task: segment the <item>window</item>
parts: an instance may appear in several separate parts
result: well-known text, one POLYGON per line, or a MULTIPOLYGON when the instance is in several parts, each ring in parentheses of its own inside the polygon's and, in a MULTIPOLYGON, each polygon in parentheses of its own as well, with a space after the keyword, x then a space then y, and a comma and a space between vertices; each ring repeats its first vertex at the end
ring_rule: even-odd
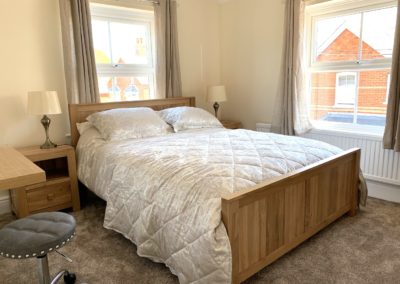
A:
POLYGON ((354 72, 342 72, 336 74, 336 88, 335 105, 338 106, 345 106, 354 107, 356 94, 356 73, 354 72))
POLYGON ((145 10, 140 10, 97 4, 91 4, 93 39, 97 70, 100 96, 101 102, 120 101, 149 99, 154 97, 154 77, 153 32, 154 16, 153 12, 145 10))
POLYGON ((307 36, 310 96, 310 117, 318 125, 327 128, 343 127, 347 129, 359 129, 361 125, 373 130, 382 131, 385 124, 386 104, 393 47, 397 12, 397 1, 372 0, 360 1, 346 1, 338 0, 307 6, 307 36))

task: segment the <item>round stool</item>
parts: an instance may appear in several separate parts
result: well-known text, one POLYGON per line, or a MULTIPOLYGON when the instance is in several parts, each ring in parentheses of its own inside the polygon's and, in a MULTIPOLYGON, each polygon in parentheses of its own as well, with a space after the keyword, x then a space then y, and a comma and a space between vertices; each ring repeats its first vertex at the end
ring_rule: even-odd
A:
POLYGON ((60 271, 50 283, 50 279, 47 254, 65 245, 74 237, 76 224, 75 219, 70 215, 60 212, 50 212, 48 213, 41 213, 29 216, 15 221, 3 227, 0 231, 0 255, 7 258, 16 259, 24 259, 34 257, 38 259, 39 267, 39 283, 43 284, 56 283, 64 274, 64 281, 67 283, 75 283, 75 275, 65 270, 60 271))

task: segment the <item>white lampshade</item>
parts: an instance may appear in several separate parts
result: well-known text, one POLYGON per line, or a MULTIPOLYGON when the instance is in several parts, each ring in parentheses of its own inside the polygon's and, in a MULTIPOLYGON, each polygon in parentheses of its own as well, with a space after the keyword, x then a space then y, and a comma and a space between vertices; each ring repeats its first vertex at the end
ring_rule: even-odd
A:
POLYGON ((37 115, 60 114, 61 110, 57 92, 55 91, 36 91, 34 92, 28 92, 28 112, 31 114, 37 115))
POLYGON ((217 86, 211 86, 208 88, 207 97, 207 101, 210 102, 223 102, 227 100, 225 88, 225 86, 221 85, 217 86))

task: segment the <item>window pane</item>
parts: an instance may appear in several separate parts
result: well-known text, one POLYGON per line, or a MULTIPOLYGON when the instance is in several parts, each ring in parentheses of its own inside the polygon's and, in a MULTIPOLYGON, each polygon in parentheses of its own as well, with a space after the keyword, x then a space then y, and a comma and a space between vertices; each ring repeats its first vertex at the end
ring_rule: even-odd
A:
POLYGON ((310 116, 312 120, 317 120, 346 123, 351 123, 367 125, 381 126, 385 126, 386 103, 388 83, 390 79, 389 70, 372 70, 372 71, 350 72, 324 72, 312 74, 310 116), (357 87, 357 78, 359 75, 359 81, 357 87))
POLYGON ((115 77, 116 86, 120 91, 121 100, 141 100, 150 99, 150 80, 149 76, 138 76, 134 77, 115 77))
POLYGON ((96 63, 97 64, 104 64, 111 63, 111 54, 110 50, 109 41, 108 24, 107 21, 96 20, 92 20, 92 26, 93 40, 96 63))
POLYGON ((363 26, 363 38, 362 59, 369 59, 390 58, 392 55, 394 41, 394 37, 396 21, 397 7, 382 9, 364 13, 363 26))
MULTIPOLYGON (((337 98, 336 94, 341 91, 337 91, 337 77, 340 78, 335 72, 322 72, 312 74, 311 95, 311 100, 310 115, 311 119, 316 120, 330 121, 348 123, 353 123, 354 108, 354 104, 342 105, 336 103, 343 97, 337 98)), ((346 76, 342 77, 346 79, 346 76)))
POLYGON ((356 92, 357 91, 356 84, 356 76, 357 76, 356 72, 342 72, 336 74, 337 81, 337 85, 335 87, 335 106, 352 106, 355 104, 356 92))
POLYGON ((103 102, 107 102, 120 101, 119 91, 115 90, 114 89, 113 78, 111 77, 98 77, 99 90, 100 96, 100 101, 103 102))
POLYGON ((358 104, 357 123, 360 124, 383 126, 385 125, 386 106, 386 97, 388 84, 389 74, 390 74, 389 70, 374 70, 370 71, 364 71, 360 72, 360 79, 358 94, 358 104))
POLYGON ((132 24, 115 22, 111 22, 110 25, 112 51, 113 59, 113 64, 149 64, 148 56, 150 51, 148 45, 148 37, 147 26, 138 24, 132 24))
POLYGON ((314 55, 314 61, 319 62, 346 61, 354 61, 358 59, 359 42, 360 32, 361 14, 353 14, 355 15, 342 16, 326 19, 317 20, 315 26, 315 36, 313 45, 314 55))
POLYGON ((101 102, 124 101, 141 100, 149 99, 151 98, 150 89, 151 77, 146 75, 142 76, 128 77, 99 77, 99 86, 101 102))

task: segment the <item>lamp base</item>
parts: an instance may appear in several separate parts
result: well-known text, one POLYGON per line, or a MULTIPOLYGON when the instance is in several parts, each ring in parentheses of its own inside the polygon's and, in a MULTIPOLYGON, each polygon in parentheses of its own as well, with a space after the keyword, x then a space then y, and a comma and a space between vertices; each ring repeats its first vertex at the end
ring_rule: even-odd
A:
POLYGON ((41 120, 41 122, 45 130, 46 135, 46 139, 44 143, 39 147, 42 149, 49 149, 57 147, 57 144, 53 143, 49 138, 49 134, 48 132, 49 126, 51 122, 50 118, 46 115, 45 114, 41 120))
POLYGON ((53 143, 50 139, 46 139, 45 143, 43 143, 40 147, 40 149, 49 149, 57 147, 57 144, 53 143))
POLYGON ((218 118, 218 112, 219 106, 218 102, 215 102, 213 106, 215 111, 215 117, 218 118))

